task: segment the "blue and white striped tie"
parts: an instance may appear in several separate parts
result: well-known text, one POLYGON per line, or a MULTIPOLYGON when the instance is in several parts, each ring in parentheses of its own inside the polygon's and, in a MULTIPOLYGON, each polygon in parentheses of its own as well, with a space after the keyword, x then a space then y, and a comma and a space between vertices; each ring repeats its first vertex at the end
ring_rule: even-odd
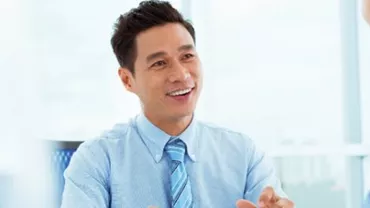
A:
POLYGON ((172 208, 191 208, 193 205, 191 189, 190 183, 186 169, 184 164, 185 148, 185 144, 181 140, 177 139, 172 141, 166 145, 165 150, 169 156, 172 161, 171 168, 171 188, 172 204, 172 208))

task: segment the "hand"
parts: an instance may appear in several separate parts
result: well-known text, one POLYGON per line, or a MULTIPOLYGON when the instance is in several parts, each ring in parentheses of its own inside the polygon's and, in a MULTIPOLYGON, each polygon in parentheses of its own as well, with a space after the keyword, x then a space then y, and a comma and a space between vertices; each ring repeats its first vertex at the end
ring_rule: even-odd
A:
MULTIPOLYGON (((282 198, 276 195, 276 194, 272 187, 266 187, 261 194, 259 200, 258 204, 259 208, 294 208, 294 203, 286 198, 282 198)), ((236 204, 238 208, 257 208, 257 206, 251 202, 247 200, 238 200, 236 204)))

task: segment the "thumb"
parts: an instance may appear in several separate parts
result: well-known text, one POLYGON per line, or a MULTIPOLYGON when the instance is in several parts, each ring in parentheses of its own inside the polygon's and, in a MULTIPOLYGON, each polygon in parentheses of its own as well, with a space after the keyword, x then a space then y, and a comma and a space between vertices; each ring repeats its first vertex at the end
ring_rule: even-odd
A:
POLYGON ((257 208, 256 205, 251 202, 247 200, 245 200, 241 199, 237 201, 236 204, 237 208, 257 208))

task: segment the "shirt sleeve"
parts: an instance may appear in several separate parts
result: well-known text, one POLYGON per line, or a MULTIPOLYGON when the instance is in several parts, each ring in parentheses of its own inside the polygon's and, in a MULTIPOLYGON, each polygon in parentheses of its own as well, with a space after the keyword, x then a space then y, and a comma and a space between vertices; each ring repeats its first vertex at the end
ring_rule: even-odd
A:
POLYGON ((253 143, 251 150, 251 154, 250 161, 248 166, 246 187, 245 189, 244 198, 257 204, 261 193, 267 186, 271 186, 274 190, 277 195, 281 197, 287 198, 286 193, 282 189, 281 183, 278 177, 277 177, 275 169, 271 159, 266 156, 265 153, 257 149, 253 143))
POLYGON ((69 165, 64 174, 65 182, 61 208, 69 208, 76 207, 83 208, 98 207, 100 208, 109 207, 109 202, 110 200, 108 180, 109 164, 107 154, 103 149, 98 142, 94 141, 95 142, 86 142, 80 145, 80 146, 72 157, 69 165))

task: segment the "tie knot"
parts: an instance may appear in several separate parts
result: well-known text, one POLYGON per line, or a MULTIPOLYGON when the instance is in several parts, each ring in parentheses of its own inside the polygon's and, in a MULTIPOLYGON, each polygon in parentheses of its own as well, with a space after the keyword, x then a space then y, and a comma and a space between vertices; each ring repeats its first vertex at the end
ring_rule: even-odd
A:
POLYGON ((184 156, 186 151, 186 147, 184 143, 180 139, 176 139, 171 141, 170 141, 166 144, 165 149, 165 151, 169 156, 171 160, 175 160, 180 162, 184 162, 184 156))

